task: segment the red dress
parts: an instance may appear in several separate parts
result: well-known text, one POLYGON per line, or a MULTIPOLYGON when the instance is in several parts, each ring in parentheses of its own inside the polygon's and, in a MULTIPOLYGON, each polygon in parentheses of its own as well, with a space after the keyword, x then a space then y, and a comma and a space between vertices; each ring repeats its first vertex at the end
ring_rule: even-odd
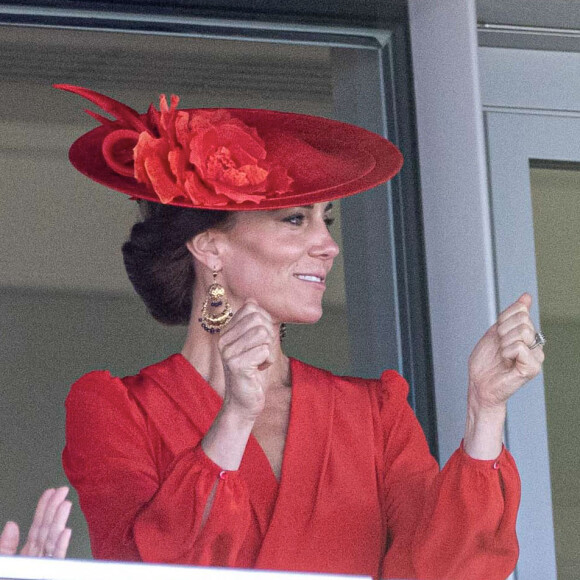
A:
POLYGON ((472 459, 459 448, 441 472, 429 452, 422 430, 406 400, 408 385, 395 371, 386 371, 378 381, 336 376, 291 359, 292 391, 290 418, 279 484, 257 440, 251 435, 239 471, 224 472, 205 455, 199 444, 221 406, 221 398, 181 354, 177 354, 132 376, 120 380, 103 371, 91 372, 75 382, 67 399, 67 430, 63 462, 67 476, 77 490, 88 525, 95 558, 203 565, 370 575, 375 577, 444 580, 504 580, 514 568, 518 553, 515 525, 520 493, 519 477, 512 456, 504 449, 496 462, 472 459), (217 480, 217 489, 212 508, 204 527, 201 522, 206 501, 217 480))

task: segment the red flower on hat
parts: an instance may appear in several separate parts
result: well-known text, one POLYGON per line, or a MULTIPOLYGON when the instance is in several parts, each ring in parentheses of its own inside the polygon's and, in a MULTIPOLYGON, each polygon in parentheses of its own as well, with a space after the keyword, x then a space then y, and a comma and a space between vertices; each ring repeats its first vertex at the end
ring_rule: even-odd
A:
POLYGON ((151 107, 148 116, 149 123, 155 126, 157 136, 151 132, 141 132, 134 150, 134 174, 136 179, 154 190, 162 203, 170 203, 179 198, 189 198, 195 206, 213 205, 228 205, 229 200, 239 203, 250 201, 258 204, 262 199, 290 191, 292 182, 285 168, 268 162, 266 146, 254 127, 250 127, 224 110, 177 111, 178 97, 172 95, 169 107, 164 94, 160 101, 160 113, 151 107))

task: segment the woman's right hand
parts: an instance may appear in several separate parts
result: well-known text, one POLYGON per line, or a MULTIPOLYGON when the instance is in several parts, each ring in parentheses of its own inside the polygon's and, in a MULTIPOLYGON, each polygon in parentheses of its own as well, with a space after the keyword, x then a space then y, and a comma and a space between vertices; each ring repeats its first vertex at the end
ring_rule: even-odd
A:
POLYGON ((225 387, 224 408, 246 419, 255 420, 264 409, 267 386, 265 370, 274 362, 275 348, 278 337, 270 315, 253 300, 248 300, 235 314, 218 341, 218 348, 220 352, 224 369, 225 387))

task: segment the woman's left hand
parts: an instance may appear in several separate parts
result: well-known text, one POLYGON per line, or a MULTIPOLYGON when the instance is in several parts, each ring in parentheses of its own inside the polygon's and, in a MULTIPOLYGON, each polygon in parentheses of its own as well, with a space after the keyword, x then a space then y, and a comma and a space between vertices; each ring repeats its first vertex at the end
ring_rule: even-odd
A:
POLYGON ((473 457, 480 459, 492 459, 498 456, 502 447, 502 434, 506 414, 507 400, 521 387, 540 372, 544 357, 544 353, 541 347, 530 349, 536 338, 536 331, 529 313, 532 301, 531 296, 525 292, 521 297, 502 312, 495 323, 478 342, 470 356, 468 365, 469 377, 467 419, 464 440, 464 450, 473 457))
POLYGON ((469 395, 473 403, 478 405, 483 409, 490 409, 504 406, 509 398, 521 387, 540 372, 545 357, 542 347, 531 349, 530 346, 535 342, 536 331, 529 312, 533 300, 529 294, 525 293, 501 313, 497 321, 485 334, 475 347, 469 359, 469 395))

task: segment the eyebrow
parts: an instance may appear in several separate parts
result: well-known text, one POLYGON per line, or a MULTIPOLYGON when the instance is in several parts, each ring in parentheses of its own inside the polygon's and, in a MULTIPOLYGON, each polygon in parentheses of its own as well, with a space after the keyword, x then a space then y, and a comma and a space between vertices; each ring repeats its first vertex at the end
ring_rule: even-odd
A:
MULTIPOLYGON (((333 207, 333 203, 331 202, 329 202, 326 206, 324 211, 326 212, 331 210, 333 207)), ((298 206, 305 209, 313 209, 314 207, 314 205, 310 204, 312 205, 308 205, 298 206)))

